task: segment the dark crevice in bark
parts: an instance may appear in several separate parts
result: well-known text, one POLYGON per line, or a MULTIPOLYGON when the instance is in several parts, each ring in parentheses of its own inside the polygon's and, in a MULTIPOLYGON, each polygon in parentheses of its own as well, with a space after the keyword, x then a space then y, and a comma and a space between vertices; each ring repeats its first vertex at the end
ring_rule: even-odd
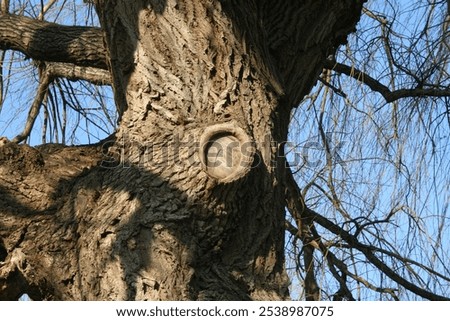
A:
POLYGON ((1 238, 0 240, 0 262, 4 262, 6 258, 7 254, 7 251, 1 238))

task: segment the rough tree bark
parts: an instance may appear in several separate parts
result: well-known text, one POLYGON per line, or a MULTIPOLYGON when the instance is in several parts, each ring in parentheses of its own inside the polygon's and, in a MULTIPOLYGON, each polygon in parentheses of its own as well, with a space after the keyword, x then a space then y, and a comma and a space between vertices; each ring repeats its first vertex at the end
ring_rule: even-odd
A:
POLYGON ((362 1, 277 0, 239 1, 194 0, 190 1, 160 0, 97 0, 96 7, 104 31, 105 61, 89 63, 69 45, 83 48, 83 38, 88 35, 88 44, 101 44, 103 39, 91 40, 97 30, 63 29, 66 47, 48 45, 49 54, 31 50, 45 32, 57 33, 58 28, 53 24, 36 27, 31 23, 17 27, 28 31, 30 40, 24 47, 13 31, 0 31, 0 48, 19 50, 34 58, 101 68, 107 65, 111 73, 116 103, 122 116, 115 138, 102 145, 71 147, 48 145, 33 148, 3 140, 0 146, 0 299, 15 299, 26 291, 33 299, 84 300, 120 299, 125 300, 279 300, 288 298, 288 281, 284 268, 284 164, 281 143, 286 140, 290 111, 313 86, 327 58, 354 28, 361 12, 362 1))

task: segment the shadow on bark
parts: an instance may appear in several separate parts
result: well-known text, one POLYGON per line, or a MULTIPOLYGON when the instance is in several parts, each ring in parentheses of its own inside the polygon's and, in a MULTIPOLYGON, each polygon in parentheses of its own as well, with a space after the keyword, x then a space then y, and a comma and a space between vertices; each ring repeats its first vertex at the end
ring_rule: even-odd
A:
MULTIPOLYGON (((262 271, 254 271, 256 258, 266 258, 274 241, 267 229, 268 218, 264 216, 266 204, 261 203, 261 189, 249 189, 245 186, 264 186, 267 174, 261 165, 254 168, 248 178, 224 185, 218 184, 197 192, 210 200, 208 206, 191 197, 160 175, 134 165, 105 162, 110 168, 96 166, 68 179, 63 177, 48 199, 55 200, 49 208, 38 210, 21 201, 4 187, 0 187, 2 218, 0 234, 9 244, 3 247, 11 256, 2 255, 2 262, 10 267, 8 288, 15 287, 15 297, 27 292, 32 299, 66 299, 87 300, 106 299, 139 300, 148 299, 185 300, 249 300, 251 291, 272 286, 264 283, 271 278, 262 271), (17 227, 17 236, 5 235, 13 226, 17 227), (19 265, 14 256, 18 249, 23 256, 19 265)), ((35 172, 51 176, 59 173, 50 173, 44 164, 35 172)), ((27 174, 18 181, 33 179, 34 172, 25 169, 27 174)), ((278 267, 266 273, 278 272, 282 275, 283 265, 274 261, 278 267)), ((12 164, 0 164, 6 171, 12 164)), ((77 159, 68 154, 67 159, 77 159)))

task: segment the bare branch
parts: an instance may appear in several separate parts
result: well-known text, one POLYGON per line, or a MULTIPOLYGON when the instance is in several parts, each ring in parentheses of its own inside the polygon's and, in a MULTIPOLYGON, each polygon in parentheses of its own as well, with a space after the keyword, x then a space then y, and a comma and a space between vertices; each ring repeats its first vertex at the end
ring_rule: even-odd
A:
POLYGON ((19 143, 25 140, 29 137, 35 121, 39 113, 42 102, 47 94, 48 88, 53 79, 45 69, 45 67, 40 69, 40 76, 39 85, 37 91, 36 96, 30 109, 27 119, 23 132, 15 137, 11 142, 19 143))
POLYGON ((12 141, 16 143, 19 143, 25 140, 29 137, 35 121, 38 115, 43 101, 47 93, 49 86, 54 79, 59 78, 65 78, 72 81, 85 80, 97 85, 105 85, 111 83, 110 75, 108 71, 101 69, 89 67, 82 67, 71 64, 57 63, 49 63, 47 64, 43 63, 39 66, 40 72, 40 78, 36 96, 31 106, 23 132, 15 137, 12 141))
POLYGON ((9 0, 1 0, 0 5, 0 12, 4 13, 8 13, 9 12, 9 8, 10 4, 9 0))
POLYGON ((306 296, 306 300, 316 301, 320 300, 320 290, 315 276, 314 265, 314 252, 317 246, 310 229, 313 223, 311 218, 301 215, 307 212, 304 211, 304 204, 301 198, 293 197, 291 193, 293 185, 297 186, 292 174, 288 167, 288 170, 291 175, 286 175, 287 194, 286 201, 287 207, 297 222, 298 230, 296 234, 301 240, 303 244, 304 260, 305 269, 306 273, 305 278, 305 284, 304 284, 306 296))
POLYGON ((369 261, 395 282, 414 293, 426 299, 437 301, 448 301, 450 298, 444 297, 430 292, 419 287, 403 278, 391 269, 375 255, 373 249, 369 246, 361 243, 352 235, 320 214, 308 208, 304 209, 309 215, 314 217, 314 221, 334 234, 340 237, 351 246, 364 254, 369 261))
POLYGON ((423 88, 401 89, 392 91, 376 79, 356 68, 330 60, 325 61, 325 68, 347 75, 363 83, 373 90, 381 94, 388 103, 395 101, 402 98, 425 97, 443 97, 450 96, 450 89, 448 88, 443 89, 435 88, 423 88))
POLYGON ((47 72, 54 78, 65 78, 72 81, 84 80, 96 85, 111 85, 111 76, 109 72, 103 69, 91 67, 85 67, 67 63, 47 63, 46 66, 47 72))
POLYGON ((5 55, 5 51, 1 50, 0 51, 0 114, 2 109, 4 100, 4 86, 3 81, 4 83, 3 71, 3 67, 5 55))
MULTIPOLYGON (((387 276, 400 285, 414 293, 424 298, 431 300, 450 300, 450 298, 444 297, 433 293, 419 287, 405 279, 398 274, 389 267, 373 253, 377 251, 371 246, 366 245, 358 241, 356 237, 323 216, 311 209, 307 207, 303 200, 300 189, 294 179, 291 171, 289 167, 287 167, 285 180, 287 189, 286 194, 287 202, 287 206, 291 212, 298 213, 303 218, 317 223, 349 244, 348 245, 364 254, 369 261, 387 276)), ((318 244, 316 240, 314 244, 318 244)))
MULTIPOLYGON (((399 300, 395 289, 387 288, 381 288, 374 285, 365 279, 353 273, 349 270, 347 265, 341 260, 337 258, 334 254, 329 248, 325 246, 321 240, 318 240, 319 247, 323 254, 328 259, 329 263, 339 268, 341 272, 370 289, 376 292, 381 293, 386 293, 391 295, 395 300, 399 300)), ((351 295, 351 293, 348 289, 344 292, 348 295, 351 295)), ((342 283, 341 286, 342 288, 342 283)))
POLYGON ((106 58, 106 52, 103 43, 101 28, 76 26, 65 26, 32 19, 27 17, 7 14, 0 14, 0 49, 6 50, 10 49, 19 51, 32 59, 49 62, 60 62, 71 63, 80 66, 94 67, 103 69, 107 69, 106 58))
POLYGON ((50 0, 42 9, 38 17, 38 20, 44 20, 44 16, 48 11, 57 1, 58 0, 50 0))

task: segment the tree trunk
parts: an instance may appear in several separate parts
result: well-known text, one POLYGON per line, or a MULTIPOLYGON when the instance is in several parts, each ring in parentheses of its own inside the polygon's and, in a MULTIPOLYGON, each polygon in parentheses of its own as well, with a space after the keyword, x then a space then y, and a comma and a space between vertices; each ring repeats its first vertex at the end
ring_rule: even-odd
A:
POLYGON ((104 32, 116 102, 122 116, 115 138, 102 145, 80 147, 42 146, 36 149, 4 141, 0 150, 0 263, 0 298, 14 298, 26 291, 35 299, 118 300, 282 300, 288 298, 288 281, 284 268, 284 163, 282 142, 286 140, 290 111, 311 88, 322 68, 324 61, 353 29, 361 10, 362 1, 252 1, 98 0, 96 5, 104 32))

